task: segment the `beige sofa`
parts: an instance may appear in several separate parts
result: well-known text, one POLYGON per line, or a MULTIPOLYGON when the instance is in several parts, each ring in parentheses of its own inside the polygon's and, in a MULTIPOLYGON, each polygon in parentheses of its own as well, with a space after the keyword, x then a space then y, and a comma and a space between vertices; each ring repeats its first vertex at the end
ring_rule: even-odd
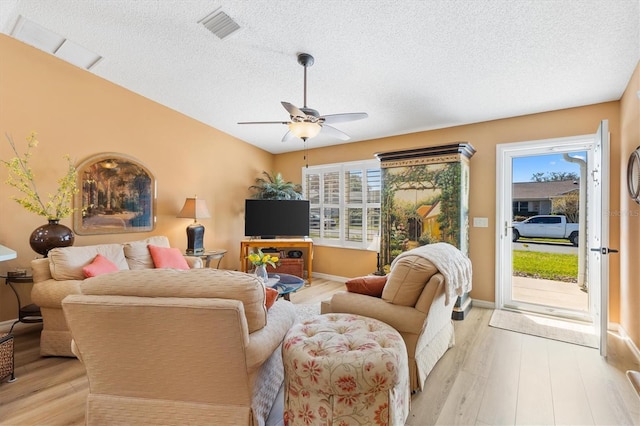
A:
POLYGON ((86 424, 171 424, 182 425, 211 424, 264 425, 284 378, 281 343, 297 317, 291 302, 276 301, 270 309, 265 308, 265 285, 255 276, 240 272, 204 268, 188 270, 150 270, 122 271, 90 278, 80 284, 82 294, 69 295, 61 303, 74 340, 74 350, 86 368, 91 390, 87 399, 86 424))
MULTIPOLYGON (((36 259, 31 262, 34 284, 31 294, 32 301, 40 307, 43 319, 43 330, 41 334, 40 353, 44 356, 75 356, 71 351, 71 336, 63 314, 61 302, 67 295, 80 293, 80 286, 85 278, 82 268, 91 263, 98 253, 103 255, 116 265, 121 270, 154 269, 154 264, 147 246, 150 244, 162 247, 170 247, 169 240, 163 236, 155 236, 143 240, 119 244, 108 244, 85 246, 76 246, 54 249, 50 251, 47 258, 36 259)), ((202 268, 202 260, 198 257, 186 257, 187 262, 191 268, 202 268)))
MULTIPOLYGON (((322 302, 321 313, 351 313, 378 319, 390 325, 400 333, 406 344, 409 360, 410 385, 412 391, 422 390, 426 377, 443 354, 455 344, 453 323, 451 319, 455 298, 447 294, 447 283, 443 274, 425 254, 431 247, 420 247, 404 253, 392 264, 381 298, 350 292, 337 292, 329 299, 322 302)), ((463 265, 465 275, 470 280, 470 261, 456 249, 449 246, 444 248, 449 253, 454 254, 463 265)))

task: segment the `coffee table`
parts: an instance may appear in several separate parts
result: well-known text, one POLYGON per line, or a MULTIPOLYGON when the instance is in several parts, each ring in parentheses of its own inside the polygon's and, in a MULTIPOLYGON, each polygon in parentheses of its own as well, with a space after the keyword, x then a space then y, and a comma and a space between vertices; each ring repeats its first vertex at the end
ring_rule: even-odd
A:
POLYGON ((283 297, 285 300, 290 301, 290 294, 295 292, 299 289, 304 286, 304 280, 301 278, 294 275, 279 273, 281 274, 268 273, 269 279, 268 285, 275 289, 279 292, 279 297, 283 297))

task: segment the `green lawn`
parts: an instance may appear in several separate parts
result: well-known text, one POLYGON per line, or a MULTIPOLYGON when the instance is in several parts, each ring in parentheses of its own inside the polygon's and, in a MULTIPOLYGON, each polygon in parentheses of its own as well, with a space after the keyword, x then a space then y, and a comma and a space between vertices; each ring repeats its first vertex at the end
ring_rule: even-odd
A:
POLYGON ((513 250, 513 274, 519 276, 524 276, 568 282, 577 282, 578 262, 578 256, 576 255, 513 250))

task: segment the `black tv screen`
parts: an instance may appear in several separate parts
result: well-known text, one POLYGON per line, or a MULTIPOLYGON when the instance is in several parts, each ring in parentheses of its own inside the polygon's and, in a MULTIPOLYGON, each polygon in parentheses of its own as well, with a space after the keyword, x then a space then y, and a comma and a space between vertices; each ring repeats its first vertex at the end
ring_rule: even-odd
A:
POLYGON ((247 199, 245 203, 245 236, 265 238, 290 237, 304 237, 309 235, 309 200, 277 200, 247 199))

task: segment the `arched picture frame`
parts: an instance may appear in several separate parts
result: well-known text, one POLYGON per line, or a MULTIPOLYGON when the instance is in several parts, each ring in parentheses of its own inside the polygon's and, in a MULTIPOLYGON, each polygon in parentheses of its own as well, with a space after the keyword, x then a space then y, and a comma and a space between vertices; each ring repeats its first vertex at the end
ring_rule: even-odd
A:
POLYGON ((124 233, 152 231, 155 226, 156 192, 156 181, 149 169, 133 157, 116 153, 101 153, 87 158, 78 165, 78 192, 74 198, 74 231, 81 235, 124 233))
POLYGON ((640 147, 639 147, 631 153, 628 163, 627 172, 627 181, 628 191, 630 196, 636 203, 640 204, 640 147))

